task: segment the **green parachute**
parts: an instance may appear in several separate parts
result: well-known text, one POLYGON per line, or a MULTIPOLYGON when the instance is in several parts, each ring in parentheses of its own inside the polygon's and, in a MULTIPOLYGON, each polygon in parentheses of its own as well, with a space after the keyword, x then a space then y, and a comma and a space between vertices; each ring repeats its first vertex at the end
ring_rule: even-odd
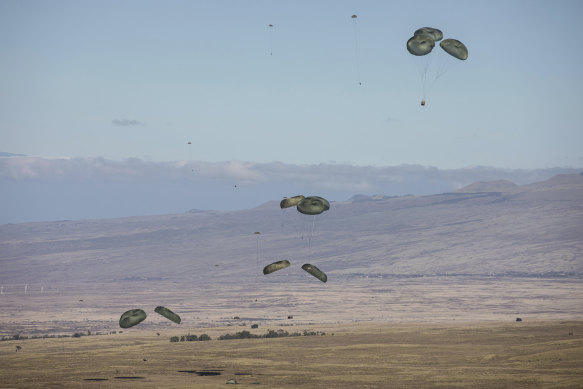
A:
POLYGON ((303 195, 299 195, 289 198, 284 198, 280 203, 280 208, 285 209, 283 208, 288 208, 293 206, 297 206, 298 203, 305 198, 303 195))
POLYGON ((426 35, 432 38, 435 42, 439 41, 444 38, 443 37, 443 33, 439 29, 428 27, 424 27, 420 28, 414 32, 414 36, 422 35, 426 35))
POLYGON ((172 311, 162 306, 159 306, 155 308, 155 312, 176 323, 179 324, 181 323, 181 319, 179 315, 178 315, 172 311))
POLYGON ((304 270, 321 281, 325 283, 327 282, 327 276, 325 273, 315 266, 310 264, 304 264, 302 267, 303 271, 304 270))
POLYGON ((446 39, 440 42, 440 47, 446 52, 452 56, 460 60, 466 60, 468 57, 468 51, 465 45, 461 42, 455 39, 446 39))
POLYGON ((145 312, 141 309, 133 309, 127 311, 121 315, 119 322, 119 326, 122 328, 129 328, 134 326, 145 320, 147 316, 145 312))
POLYGON ((461 42, 455 39, 447 39, 443 40, 443 34, 441 30, 431 27, 423 27, 416 30, 413 36, 407 42, 406 46, 409 53, 416 57, 414 61, 418 67, 421 80, 423 98, 420 105, 424 106, 427 93, 431 90, 437 80, 451 68, 455 61, 451 59, 452 57, 462 61, 468 59, 468 51, 465 45, 461 42), (436 41, 440 41, 440 46, 447 55, 440 53, 428 55, 432 52, 436 41))
POLYGON ((282 269, 286 268, 290 266, 290 262, 287 260, 282 260, 270 264, 263 268, 263 274, 266 275, 282 269))
POLYGON ((419 56, 424 56, 430 53, 433 49, 435 45, 435 41, 431 36, 427 35, 416 35, 412 37, 407 41, 407 49, 412 55, 419 56))
POLYGON ((328 201, 322 197, 314 196, 310 196, 301 200, 297 205, 297 209, 300 213, 308 215, 317 215, 322 213, 330 209, 330 205, 328 201))

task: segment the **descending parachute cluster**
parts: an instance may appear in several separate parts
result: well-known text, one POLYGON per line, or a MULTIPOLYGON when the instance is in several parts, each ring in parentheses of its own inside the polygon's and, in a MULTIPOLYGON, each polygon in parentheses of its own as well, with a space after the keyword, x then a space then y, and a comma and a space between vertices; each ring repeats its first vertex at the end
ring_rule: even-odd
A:
POLYGON ((461 42, 455 39, 446 39, 442 41, 443 37, 443 33, 439 29, 428 27, 424 27, 415 31, 413 36, 407 42, 407 50, 412 54, 416 56, 423 56, 429 54, 433 49, 435 45, 435 42, 441 41, 440 46, 443 50, 452 56, 460 60, 466 60, 468 57, 468 51, 465 45, 461 42))
MULTIPOLYGON (((330 203, 324 198, 317 196, 310 196, 306 197, 302 195, 298 195, 288 198, 284 198, 280 203, 280 208, 283 209, 295 206, 298 212, 307 215, 313 215, 314 217, 330 209, 330 203)), ((270 274, 276 271, 289 267, 291 263, 287 260, 282 260, 270 264, 264 267, 263 272, 264 275, 270 274)), ((315 266, 310 264, 304 264, 301 268, 318 279, 323 282, 327 282, 327 275, 315 266)))
MULTIPOLYGON (((439 45, 445 53, 452 57, 462 61, 468 59, 468 51, 466 46, 458 40, 454 39, 443 39, 443 34, 441 30, 430 27, 423 27, 416 30, 411 38, 407 42, 406 46, 409 53, 417 57, 424 57, 431 53, 435 46, 435 42, 440 42, 439 45)), ((428 73, 430 66, 430 59, 428 56, 427 60, 423 61, 420 68, 423 92, 423 98, 420 105, 425 105, 425 97, 427 89, 432 86, 426 84, 431 81, 434 82, 447 71, 447 66, 443 64, 438 65, 432 80, 428 80, 428 73)))
MULTIPOLYGON (((123 313, 120 318, 119 323, 120 328, 129 328, 134 326, 140 323, 146 319, 147 315, 144 310, 140 309, 132 309, 123 313)), ((155 312, 180 325, 181 321, 181 317, 169 309, 162 306, 155 307, 155 312)))

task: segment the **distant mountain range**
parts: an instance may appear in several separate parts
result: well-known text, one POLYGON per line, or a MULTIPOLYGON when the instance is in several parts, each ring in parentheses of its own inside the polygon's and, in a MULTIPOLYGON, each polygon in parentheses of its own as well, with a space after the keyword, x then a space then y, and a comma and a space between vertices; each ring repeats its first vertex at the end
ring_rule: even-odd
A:
POLYGON ((18 154, 6 152, 1 152, 0 150, 0 157, 19 157, 28 156, 24 154, 18 154))
POLYGON ((193 211, 182 214, 81 221, 65 221, 0 225, 0 282, 65 282, 69 280, 111 282, 152 279, 180 282, 209 279, 233 282, 251 280, 270 262, 286 259, 293 265, 281 273, 295 278, 302 263, 311 262, 328 274, 329 279, 362 276, 389 277, 410 277, 436 275, 520 275, 530 277, 583 277, 583 174, 558 175, 544 182, 519 186, 507 181, 474 183, 455 192, 426 196, 356 196, 349 201, 332 203, 329 211, 314 217, 301 214, 293 208, 280 209, 278 199, 252 209, 226 212, 212 211, 193 211))

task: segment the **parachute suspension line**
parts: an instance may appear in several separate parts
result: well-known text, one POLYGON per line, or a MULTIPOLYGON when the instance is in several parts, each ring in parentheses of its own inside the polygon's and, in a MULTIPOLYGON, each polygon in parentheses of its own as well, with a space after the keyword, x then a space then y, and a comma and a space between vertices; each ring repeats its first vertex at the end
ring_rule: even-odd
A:
POLYGON ((431 66, 432 60, 432 56, 424 56, 426 57, 421 60, 423 61, 422 66, 420 70, 422 86, 422 90, 423 100, 425 100, 427 96, 426 96, 429 91, 430 88, 427 87, 429 70, 431 66))
POLYGON ((312 257, 311 256, 311 242, 313 237, 315 225, 316 217, 316 215, 313 215, 312 227, 310 235, 308 241, 308 258, 312 257))
POLYGON ((190 165, 191 169, 191 170, 193 173, 195 172, 193 164, 193 157, 192 146, 192 142, 190 141, 189 140, 187 144, 189 152, 189 156, 188 165, 190 165))
POLYGON ((354 36, 355 52, 356 67, 358 80, 358 84, 362 86, 360 71, 359 64, 358 43, 357 29, 356 25, 357 15, 352 15, 353 27, 354 36))
POLYGON ((257 287, 258 276, 259 266, 259 235, 257 235, 256 240, 256 254, 255 279, 255 283, 257 287))

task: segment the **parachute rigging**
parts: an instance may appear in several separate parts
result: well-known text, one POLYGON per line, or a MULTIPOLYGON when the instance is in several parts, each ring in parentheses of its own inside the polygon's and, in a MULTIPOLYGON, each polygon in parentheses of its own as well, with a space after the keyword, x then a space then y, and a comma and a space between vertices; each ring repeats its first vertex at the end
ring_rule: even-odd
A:
POLYGON ((422 92, 421 106, 425 106, 427 94, 433 87, 436 81, 452 67, 455 61, 452 58, 463 60, 467 59, 467 49, 464 44, 457 40, 453 39, 447 39, 443 40, 443 33, 438 29, 430 27, 423 27, 416 30, 413 36, 407 42, 406 46, 409 53, 413 55, 412 58, 418 67, 421 80, 422 92), (432 53, 436 42, 440 41, 440 50, 436 53, 432 53))
POLYGON ((353 24, 354 37, 355 51, 355 57, 358 82, 359 85, 362 85, 360 72, 359 63, 358 43, 357 26, 357 20, 358 16, 354 13, 351 17, 353 24))

